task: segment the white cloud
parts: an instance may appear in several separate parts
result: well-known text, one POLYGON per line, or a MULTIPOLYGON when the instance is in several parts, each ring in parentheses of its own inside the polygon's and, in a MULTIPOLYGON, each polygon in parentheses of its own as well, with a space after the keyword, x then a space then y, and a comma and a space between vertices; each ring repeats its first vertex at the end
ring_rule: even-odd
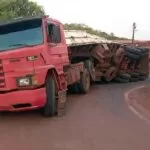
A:
POLYGON ((96 29, 99 29, 111 33, 109 32, 114 32, 116 35, 126 37, 131 37, 132 29, 132 24, 134 20, 137 24, 137 29, 138 29, 135 36, 137 39, 150 39, 150 8, 149 10, 150 1, 148 0, 95 0, 33 0, 40 4, 44 7, 47 14, 54 18, 59 20, 64 23, 72 23, 70 22, 79 23, 84 23, 96 29))

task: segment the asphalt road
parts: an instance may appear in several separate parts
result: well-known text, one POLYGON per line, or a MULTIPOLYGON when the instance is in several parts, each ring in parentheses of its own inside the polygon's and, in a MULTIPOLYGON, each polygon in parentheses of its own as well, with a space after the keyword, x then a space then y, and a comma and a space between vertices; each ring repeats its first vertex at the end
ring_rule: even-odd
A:
POLYGON ((124 100, 123 92, 127 90, 138 85, 146 84, 150 82, 145 82, 126 84, 120 84, 94 85, 88 95, 68 95, 67 114, 65 117, 44 118, 37 112, 15 113, 0 114, 0 150, 11 150, 9 149, 18 150, 84 150, 150 150, 150 126, 145 122, 139 118, 129 110, 124 100))

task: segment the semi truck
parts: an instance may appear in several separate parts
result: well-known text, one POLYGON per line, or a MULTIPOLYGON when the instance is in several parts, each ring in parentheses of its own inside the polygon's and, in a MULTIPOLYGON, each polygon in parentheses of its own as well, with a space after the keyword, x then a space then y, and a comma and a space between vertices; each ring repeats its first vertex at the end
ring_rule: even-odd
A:
POLYGON ((96 81, 104 80, 105 82, 109 82, 113 80, 120 82, 129 82, 133 77, 138 76, 138 79, 146 79, 148 75, 148 65, 144 70, 139 67, 142 63, 147 64, 148 53, 146 49, 124 46, 107 40, 81 31, 70 31, 64 30, 63 24, 57 20, 49 18, 48 16, 35 16, 37 17, 20 18, 5 22, 0 24, 0 111, 20 111, 36 109, 40 109, 43 115, 47 117, 58 115, 61 116, 65 114, 67 100, 66 99, 68 90, 73 92, 86 94, 90 89, 91 85, 96 81), (129 56, 135 61, 129 61, 129 56), (130 67, 132 63, 132 68, 130 67))

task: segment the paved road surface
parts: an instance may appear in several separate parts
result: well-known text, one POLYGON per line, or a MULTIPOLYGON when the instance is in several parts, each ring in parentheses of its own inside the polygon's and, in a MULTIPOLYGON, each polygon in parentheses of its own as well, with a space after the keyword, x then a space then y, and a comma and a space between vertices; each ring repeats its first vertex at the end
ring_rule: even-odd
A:
POLYGON ((139 83, 125 84, 97 85, 94 86, 89 94, 84 96, 80 95, 73 95, 69 96, 68 106, 67 111, 67 116, 60 118, 42 118, 38 112, 33 112, 17 114, 0 114, 0 150, 43 150, 150 150, 150 126, 140 119, 129 110, 124 102, 123 92, 126 90, 141 84, 141 86, 144 82, 139 83))

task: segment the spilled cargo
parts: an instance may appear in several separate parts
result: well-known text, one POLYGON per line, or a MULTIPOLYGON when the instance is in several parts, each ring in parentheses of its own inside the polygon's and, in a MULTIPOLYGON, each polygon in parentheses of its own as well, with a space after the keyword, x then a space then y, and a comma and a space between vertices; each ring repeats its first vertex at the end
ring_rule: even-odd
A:
MULTIPOLYGON (((70 40, 68 46, 69 46, 70 60, 74 63, 86 60, 85 62, 90 64, 90 67, 86 65, 87 69, 92 71, 89 71, 93 73, 90 73, 92 77, 95 76, 93 79, 96 79, 93 81, 102 81, 109 82, 114 81, 122 83, 139 81, 140 80, 145 80, 148 78, 149 72, 149 49, 124 45, 103 39, 100 38, 96 36, 88 34, 85 33, 87 32, 79 31, 67 31, 67 33, 70 32, 70 38, 72 41, 70 40), (72 32, 76 33, 76 35, 72 33, 72 32)), ((67 37, 68 41, 69 37, 67 37)))

